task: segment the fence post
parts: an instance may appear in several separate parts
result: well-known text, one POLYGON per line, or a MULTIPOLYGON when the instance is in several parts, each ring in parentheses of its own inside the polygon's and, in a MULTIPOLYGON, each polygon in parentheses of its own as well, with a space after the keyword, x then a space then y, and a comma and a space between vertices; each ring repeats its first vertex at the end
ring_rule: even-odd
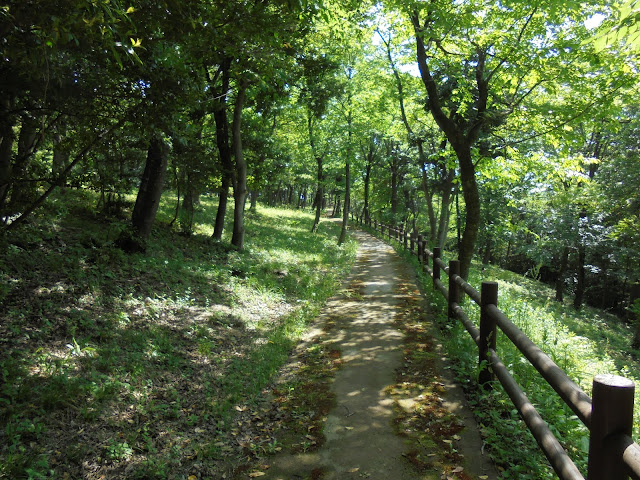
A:
POLYGON ((423 253, 422 249, 423 239, 422 235, 418 235, 417 238, 417 257, 420 264, 421 266, 423 263, 423 256, 422 258, 423 253))
POLYGON ((415 247, 415 242, 414 231, 412 231, 409 238, 410 242, 410 250, 413 255, 415 247))
POLYGON ((403 239, 404 249, 407 250, 408 248, 408 232, 405 230, 403 230, 403 239))
POLYGON ((606 441, 613 435, 620 434, 631 436, 633 423, 633 410, 635 385, 632 381, 620 376, 605 374, 594 376, 592 395, 592 414, 591 418, 588 469, 587 480, 620 480, 628 478, 624 462, 607 446, 611 442, 606 441))
POLYGON ((373 224, 374 222, 374 231, 377 231, 377 219, 374 219, 373 224))
POLYGON ((480 335, 479 352, 479 362, 480 366, 479 379, 480 386, 486 389, 491 389, 491 383, 495 378, 493 372, 489 367, 488 363, 489 359, 488 354, 489 349, 496 350, 496 341, 497 329, 495 320, 486 312, 486 307, 490 305, 497 305, 498 301, 498 282, 482 282, 481 287, 480 335))
POLYGON ((436 280, 440 280, 440 267, 435 260, 441 258, 441 248, 439 247, 434 247, 433 256, 433 286, 435 290, 437 288, 436 284, 436 280))
POLYGON ((455 281, 455 276, 459 275, 460 269, 460 264, 458 260, 450 260, 449 263, 448 286, 449 291, 448 306, 448 318, 455 318, 455 313, 453 309, 453 303, 459 304, 460 300, 460 290, 458 285, 455 281))

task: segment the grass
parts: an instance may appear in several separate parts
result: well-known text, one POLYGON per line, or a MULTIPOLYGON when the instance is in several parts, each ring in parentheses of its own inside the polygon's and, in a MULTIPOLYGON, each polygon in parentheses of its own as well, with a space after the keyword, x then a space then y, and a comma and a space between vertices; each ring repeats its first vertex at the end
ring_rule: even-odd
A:
POLYGON ((300 211, 259 208, 257 213, 247 212, 246 248, 240 252, 229 248, 227 235, 220 244, 210 241, 216 199, 204 198, 195 213, 193 230, 189 236, 169 227, 176 199, 165 195, 146 254, 125 254, 113 243, 127 223, 126 216, 105 218, 93 210, 97 200, 92 193, 69 191, 56 197, 28 226, 0 237, 0 341, 3 347, 0 356, 0 478, 21 479, 57 478, 66 479, 130 478, 179 479, 194 475, 198 478, 222 478, 247 460, 247 442, 239 438, 237 422, 245 410, 254 404, 324 301, 336 290, 355 257, 354 243, 337 247, 338 225, 323 221, 318 235, 309 234, 313 217, 300 211))
MULTIPOLYGON (((639 352, 630 348, 633 332, 631 326, 610 314, 587 306, 577 312, 570 304, 553 301, 554 291, 540 282, 491 266, 472 264, 469 281, 479 291, 482 280, 498 281, 499 287, 499 308, 569 375, 583 390, 590 394, 593 376, 602 373, 611 373, 626 377, 637 383, 640 379, 639 352)), ((487 449, 505 479, 546 479, 557 478, 501 386, 497 384, 489 394, 480 390, 476 382, 478 375, 477 347, 461 324, 446 318, 446 302, 439 293, 433 290, 431 279, 422 276, 427 299, 433 308, 443 336, 443 343, 448 355, 453 361, 458 380, 464 387, 471 405, 479 422, 487 449)), ((499 331, 497 353, 581 471, 586 476, 589 432, 522 355, 503 334, 499 331)), ((479 326, 479 310, 473 301, 464 302, 464 309, 475 324, 479 326)), ((635 407, 634 438, 640 438, 640 408, 635 407)), ((419 270, 416 259, 397 246, 398 250, 419 270)), ((640 404, 640 392, 636 391, 636 405, 640 404)))

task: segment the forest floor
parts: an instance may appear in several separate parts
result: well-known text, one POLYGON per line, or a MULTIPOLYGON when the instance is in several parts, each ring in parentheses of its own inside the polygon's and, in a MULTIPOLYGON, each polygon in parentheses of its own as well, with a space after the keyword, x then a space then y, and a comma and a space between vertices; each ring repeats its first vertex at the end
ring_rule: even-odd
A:
POLYGON ((309 350, 320 349, 328 353, 324 362, 331 365, 334 377, 324 395, 315 392, 319 421, 308 425, 310 441, 296 452, 287 451, 265 458, 244 470, 236 471, 237 478, 291 479, 455 479, 497 479, 496 470, 485 455, 474 418, 465 406, 461 390, 452 379, 429 320, 426 306, 410 267, 396 255, 391 247, 364 232, 354 232, 359 244, 357 261, 341 293, 328 302, 322 313, 276 381, 271 402, 284 402, 281 385, 291 385, 292 377, 305 376, 307 381, 293 381, 308 391, 314 383, 309 377, 309 350))

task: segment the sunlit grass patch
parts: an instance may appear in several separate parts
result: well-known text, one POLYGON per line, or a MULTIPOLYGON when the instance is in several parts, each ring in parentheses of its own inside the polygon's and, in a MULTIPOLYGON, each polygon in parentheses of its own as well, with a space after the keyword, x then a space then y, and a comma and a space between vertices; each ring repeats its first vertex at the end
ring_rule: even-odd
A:
POLYGON ((4 345, 0 359, 0 422, 7 442, 0 442, 0 478, 82 478, 87 469, 97 478, 170 478, 183 476, 196 466, 202 477, 216 478, 243 456, 243 447, 232 435, 237 406, 252 403, 289 354, 291 348, 349 268, 356 252, 354 242, 337 247, 338 227, 326 221, 320 234, 309 234, 313 217, 301 211, 262 208, 246 217, 247 247, 240 252, 228 246, 230 223, 221 244, 210 239, 217 201, 203 196, 194 216, 194 229, 186 236, 177 223, 170 227, 176 197, 163 204, 145 254, 126 254, 113 243, 127 223, 126 217, 105 218, 93 212, 94 196, 72 192, 54 202, 55 212, 40 216, 30 227, 2 239, 7 248, 0 258, 1 284, 0 338, 4 345))

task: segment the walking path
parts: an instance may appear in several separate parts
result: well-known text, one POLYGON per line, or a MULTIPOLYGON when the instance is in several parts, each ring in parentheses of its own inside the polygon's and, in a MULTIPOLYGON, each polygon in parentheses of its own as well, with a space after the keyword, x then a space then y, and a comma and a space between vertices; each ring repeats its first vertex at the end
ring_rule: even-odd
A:
MULTIPOLYGON (((337 405, 328 416, 323 430, 327 441, 317 451, 295 455, 283 455, 273 458, 269 469, 262 478, 278 480, 311 479, 333 480, 352 479, 407 480, 448 478, 437 473, 419 474, 405 457, 407 448, 404 439, 395 434, 393 429, 394 401, 385 388, 396 383, 396 370, 401 367, 403 359, 403 334, 393 326, 394 317, 402 306, 405 294, 400 285, 416 285, 411 270, 388 245, 363 232, 354 232, 359 243, 358 260, 347 282, 351 285, 358 285, 359 295, 341 295, 328 302, 315 329, 307 337, 306 342, 326 341, 341 350, 343 363, 336 375, 333 388, 337 398, 337 405), (322 327, 330 319, 335 323, 329 335, 322 331, 322 327)), ((465 475, 449 478, 497 478, 492 466, 480 453, 482 445, 473 418, 461 405, 460 393, 453 383, 440 378, 447 390, 445 403, 461 417, 467 426, 458 437, 456 447, 466 458, 465 475)))

